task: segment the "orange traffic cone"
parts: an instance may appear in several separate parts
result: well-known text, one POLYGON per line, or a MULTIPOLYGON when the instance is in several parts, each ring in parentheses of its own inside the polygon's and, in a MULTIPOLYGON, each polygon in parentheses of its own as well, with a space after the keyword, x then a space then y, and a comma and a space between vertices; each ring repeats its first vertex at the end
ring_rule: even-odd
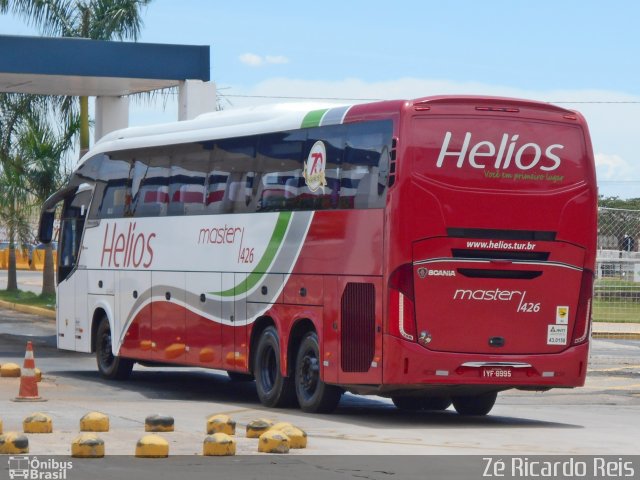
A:
POLYGON ((47 401, 38 395, 38 391, 32 342, 28 340, 26 350, 24 364, 21 374, 20 386, 18 395, 13 401, 47 401))

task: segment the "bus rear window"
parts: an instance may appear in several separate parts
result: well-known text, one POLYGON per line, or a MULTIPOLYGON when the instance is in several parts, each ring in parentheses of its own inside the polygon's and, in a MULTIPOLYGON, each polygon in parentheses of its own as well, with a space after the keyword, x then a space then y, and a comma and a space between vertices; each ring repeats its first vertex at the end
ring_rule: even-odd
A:
POLYGON ((412 159, 412 171, 435 182, 466 188, 512 190, 550 190, 563 188, 584 181, 588 163, 582 131, 578 126, 565 124, 512 119, 486 118, 417 117, 413 119, 409 142, 409 152, 412 159))

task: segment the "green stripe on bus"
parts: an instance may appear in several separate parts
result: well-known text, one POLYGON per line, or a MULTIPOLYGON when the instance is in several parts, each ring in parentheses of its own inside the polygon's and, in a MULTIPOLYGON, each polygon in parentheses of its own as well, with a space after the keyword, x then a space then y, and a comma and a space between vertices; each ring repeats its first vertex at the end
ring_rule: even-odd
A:
POLYGON ((211 292, 212 295, 216 295, 224 297, 233 297, 245 293, 255 286, 266 273, 268 268, 273 261, 278 251, 283 240, 292 216, 292 212, 281 212, 278 217, 273 233, 266 248, 265 252, 254 270, 248 274, 247 278, 234 287, 224 291, 216 292, 211 292))
POLYGON ((301 128, 318 127, 323 116, 329 109, 328 109, 315 110, 310 112, 306 114, 302 122, 301 128))

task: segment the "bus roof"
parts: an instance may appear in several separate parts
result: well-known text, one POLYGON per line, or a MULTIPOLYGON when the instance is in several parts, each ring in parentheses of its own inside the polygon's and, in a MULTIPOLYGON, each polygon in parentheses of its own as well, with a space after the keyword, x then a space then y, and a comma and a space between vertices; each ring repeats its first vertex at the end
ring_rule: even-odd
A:
POLYGON ((363 104, 345 105, 311 102, 272 104, 205 113, 192 120, 128 128, 111 132, 98 141, 82 160, 100 153, 130 149, 151 147, 253 135, 311 127, 340 124, 344 123, 348 113, 350 118, 355 119, 374 111, 379 114, 383 112, 399 111, 401 107, 421 109, 429 105, 433 106, 483 104, 499 104, 503 106, 518 106, 543 111, 563 114, 576 113, 547 103, 512 98, 456 95, 443 95, 418 98, 414 100, 399 100, 381 101, 363 104))
POLYGON ((141 148, 231 137, 244 136, 309 127, 342 123, 351 105, 341 105, 322 103, 282 103, 205 113, 192 120, 183 121, 139 127, 133 127, 115 131, 108 134, 95 144, 89 154, 93 155, 104 152, 135 148, 141 148))

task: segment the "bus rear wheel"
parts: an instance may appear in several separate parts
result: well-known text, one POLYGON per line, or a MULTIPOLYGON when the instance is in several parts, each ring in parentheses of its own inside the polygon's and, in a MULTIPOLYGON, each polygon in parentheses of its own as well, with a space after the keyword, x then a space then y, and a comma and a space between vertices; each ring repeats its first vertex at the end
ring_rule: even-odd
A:
POLYGON ((392 397, 392 401, 396 407, 402 410, 413 411, 423 410, 434 411, 442 411, 447 409, 452 403, 451 399, 447 397, 392 397))
POLYGON ((100 322, 96 334, 96 357, 98 369, 102 377, 114 380, 125 380, 130 376, 134 362, 128 359, 122 358, 118 356, 114 356, 112 350, 112 337, 110 329, 110 325, 108 320, 105 316, 100 322))
POLYGON ((303 338, 297 353, 295 367, 295 388, 298 401, 301 409, 306 412, 313 413, 328 413, 334 410, 338 405, 343 392, 340 388, 323 382, 320 377, 320 351, 316 332, 309 332, 303 338))
POLYGON ((480 416, 487 415, 493 407, 497 398, 497 392, 492 392, 479 395, 455 397, 452 398, 453 406, 458 413, 462 415, 471 415, 480 416))
POLYGON ((260 400, 262 404, 268 407, 275 407, 279 408, 292 406, 295 402, 295 389, 293 381, 290 377, 284 377, 281 372, 280 353, 279 339, 276 329, 272 326, 265 329, 259 337, 256 349, 254 365, 254 374, 256 382, 256 389, 260 400))

